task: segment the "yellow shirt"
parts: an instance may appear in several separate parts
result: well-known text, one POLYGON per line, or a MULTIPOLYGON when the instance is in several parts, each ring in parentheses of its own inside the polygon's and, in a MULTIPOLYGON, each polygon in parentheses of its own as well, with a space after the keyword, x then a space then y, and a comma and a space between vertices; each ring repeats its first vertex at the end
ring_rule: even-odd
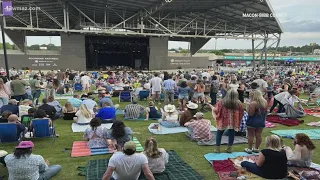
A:
POLYGON ((104 79, 108 79, 109 75, 108 74, 104 74, 103 77, 104 79))

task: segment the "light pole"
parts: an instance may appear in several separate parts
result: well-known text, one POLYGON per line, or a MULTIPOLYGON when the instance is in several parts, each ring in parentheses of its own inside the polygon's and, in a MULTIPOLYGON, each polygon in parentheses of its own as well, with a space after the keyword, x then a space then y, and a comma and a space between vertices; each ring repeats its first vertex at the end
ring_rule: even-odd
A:
POLYGON ((5 63, 6 75, 9 81, 10 76, 9 74, 8 59, 7 54, 6 43, 5 38, 4 25, 4 21, 3 6, 3 1, 1 1, 1 5, 0 10, 1 8, 0 12, 1 11, 0 17, 1 15, 1 21, 0 19, 1 23, 0 22, 1 29, 2 39, 3 45, 4 57, 5 63))

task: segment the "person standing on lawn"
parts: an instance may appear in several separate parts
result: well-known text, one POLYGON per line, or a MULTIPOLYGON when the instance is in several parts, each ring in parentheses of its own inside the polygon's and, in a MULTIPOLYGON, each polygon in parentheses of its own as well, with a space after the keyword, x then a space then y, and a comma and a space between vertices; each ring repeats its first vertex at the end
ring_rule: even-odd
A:
POLYGON ((235 131, 239 131, 240 130, 240 126, 244 113, 244 109, 243 105, 239 99, 238 98, 238 93, 235 89, 231 89, 227 91, 226 96, 217 103, 215 107, 214 108, 211 104, 207 104, 211 107, 212 111, 213 117, 216 117, 217 132, 216 139, 216 152, 220 154, 220 148, 222 136, 225 130, 228 130, 228 134, 229 138, 228 143, 228 147, 226 150, 227 153, 231 153, 235 135, 235 131))
POLYGON ((122 180, 127 179, 134 180, 138 180, 139 177, 142 170, 148 180, 155 180, 155 179, 148 165, 148 160, 146 156, 144 154, 140 153, 136 153, 136 145, 133 141, 129 141, 125 143, 123 148, 123 152, 121 152, 121 150, 119 146, 118 147, 118 152, 115 152, 109 161, 108 167, 102 179, 103 180, 122 180))
POLYGON ((248 148, 245 149, 245 152, 251 154, 252 152, 257 153, 259 152, 259 146, 261 145, 262 139, 262 132, 264 127, 265 129, 265 125, 267 114, 267 110, 268 106, 267 102, 263 97, 261 92, 259 91, 252 91, 249 96, 251 101, 249 105, 248 112, 248 118, 246 123, 248 136, 248 148), (255 146, 255 148, 253 148, 253 144, 254 138, 256 139, 255 146))

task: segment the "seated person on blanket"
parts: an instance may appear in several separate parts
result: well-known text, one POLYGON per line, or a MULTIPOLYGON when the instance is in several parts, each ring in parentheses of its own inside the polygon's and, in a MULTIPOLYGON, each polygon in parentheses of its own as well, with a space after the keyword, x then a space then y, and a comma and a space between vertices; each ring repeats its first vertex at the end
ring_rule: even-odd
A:
POLYGON ((133 100, 132 104, 130 104, 126 105, 125 110, 124 108, 125 115, 125 119, 138 119, 143 118, 143 117, 145 113, 145 107, 141 106, 142 105, 137 104, 136 100, 133 100))
POLYGON ((198 105, 192 102, 189 102, 187 105, 187 110, 182 113, 180 119, 180 126, 184 126, 185 124, 186 123, 194 119, 194 115, 197 113, 198 105))
POLYGON ((80 125, 88 125, 93 117, 94 117, 94 112, 88 109, 86 105, 84 104, 82 104, 79 109, 76 113, 74 119, 75 122, 80 125))
POLYGON ((247 161, 243 161, 241 164, 242 167, 246 168, 246 170, 263 178, 270 179, 281 179, 287 177, 287 171, 288 173, 287 164, 287 159, 285 151, 282 149, 281 145, 281 141, 279 137, 275 135, 271 135, 266 138, 266 143, 267 149, 265 149, 261 150, 257 163, 252 163, 247 161))
POLYGON ((97 115, 96 113, 96 118, 100 118, 101 119, 103 123, 113 123, 113 122, 116 118, 116 111, 115 107, 111 107, 109 103, 108 102, 104 102, 103 106, 99 111, 97 115))
POLYGON ((13 114, 11 114, 8 118, 8 123, 11 124, 16 124, 17 128, 17 136, 20 137, 22 135, 23 138, 26 131, 26 129, 25 125, 21 124, 20 120, 19 122, 19 117, 17 115, 13 114))
POLYGON ((20 180, 25 179, 44 180, 48 180, 50 179, 61 171, 62 167, 59 165, 55 165, 49 166, 50 164, 48 160, 45 161, 43 157, 40 155, 31 154, 34 147, 34 145, 32 141, 21 141, 12 154, 7 155, 4 160, 8 169, 9 175, 9 180, 20 180))
POLYGON ((63 84, 65 85, 61 85, 57 88, 56 93, 60 95, 67 94, 72 95, 73 93, 73 91, 70 84, 63 84))
POLYGON ((76 108, 69 102, 67 102, 63 108, 63 119, 66 120, 73 120, 74 117, 76 112, 77 112, 77 108, 76 108))
POLYGON ((73 97, 68 99, 68 103, 69 101, 74 107, 79 108, 82 102, 82 100, 81 100, 79 95, 73 95, 73 97))
POLYGON ((148 158, 148 165, 152 173, 157 174, 157 173, 161 173, 165 171, 165 167, 168 163, 169 159, 169 155, 166 151, 166 150, 162 148, 158 148, 158 145, 157 140, 151 137, 146 140, 143 154, 148 158))
POLYGON ((279 104, 278 110, 277 113, 283 113, 285 111, 284 106, 284 105, 289 104, 290 104, 290 100, 288 99, 293 98, 294 98, 298 100, 299 98, 295 95, 297 94, 297 90, 288 90, 290 91, 285 91, 278 94, 274 96, 274 102, 271 108, 270 109, 270 113, 272 113, 275 107, 279 104))
POLYGON ((107 131, 107 138, 110 139, 115 140, 112 142, 114 142, 122 147, 124 144, 132 139, 132 136, 133 132, 131 128, 130 127, 126 127, 124 123, 123 122, 119 120, 115 120, 110 130, 107 131))
POLYGON ((88 146, 90 149, 93 148, 101 148, 108 147, 108 142, 106 141, 107 137, 107 130, 105 127, 101 126, 101 120, 98 118, 93 118, 90 122, 90 128, 87 128, 85 131, 83 138, 88 141, 88 146))
POLYGON ((95 100, 94 102, 94 98, 95 99, 93 95, 89 95, 88 97, 84 98, 84 99, 81 104, 83 104, 87 105, 87 107, 90 111, 95 112, 97 112, 98 106, 95 100))
POLYGON ((1 118, 0 119, 0 123, 7 123, 8 121, 8 117, 13 113, 9 111, 4 111, 2 114, 1 118))
POLYGON ((119 104, 114 105, 113 100, 112 102, 112 98, 109 92, 107 91, 102 91, 100 96, 100 100, 99 103, 100 107, 103 107, 103 105, 106 101, 107 102, 111 105, 110 106, 117 108, 116 109, 119 107, 119 104))
POLYGON ((139 178, 141 172, 142 170, 145 176, 148 180, 153 180, 155 179, 148 165, 148 160, 146 156, 144 154, 140 153, 136 153, 136 144, 132 141, 130 141, 125 143, 123 149, 123 153, 119 147, 119 152, 115 152, 110 159, 108 165, 108 167, 102 179, 103 180, 111 180, 109 179, 115 180, 130 179, 135 180, 139 178))
POLYGON ((149 107, 146 108, 146 120, 150 119, 148 118, 153 119, 159 119, 161 118, 161 114, 159 112, 158 108, 155 106, 153 101, 150 101, 149 103, 149 107))
POLYGON ((293 143, 295 148, 293 152, 289 146, 284 146, 284 148, 283 148, 286 152, 287 157, 289 166, 290 165, 304 167, 310 167, 310 166, 312 162, 312 156, 315 149, 316 148, 314 144, 311 140, 308 135, 301 133, 297 133, 294 139, 294 143, 293 143))
POLYGON ((164 111, 162 111, 162 120, 159 120, 159 123, 163 126, 169 128, 178 127, 180 126, 179 121, 179 116, 175 106, 170 104, 169 104, 164 107, 164 111))
POLYGON ((49 105, 53 106, 56 110, 55 117, 54 119, 60 119, 58 118, 62 117, 63 113, 62 112, 62 107, 59 101, 55 100, 53 96, 49 96, 48 101, 48 105, 49 105))
POLYGON ((207 141, 212 139, 211 126, 211 121, 209 120, 203 119, 204 115, 203 113, 199 112, 195 114, 196 120, 192 120, 186 123, 185 124, 189 131, 188 136, 193 140, 201 141, 202 140, 207 141))

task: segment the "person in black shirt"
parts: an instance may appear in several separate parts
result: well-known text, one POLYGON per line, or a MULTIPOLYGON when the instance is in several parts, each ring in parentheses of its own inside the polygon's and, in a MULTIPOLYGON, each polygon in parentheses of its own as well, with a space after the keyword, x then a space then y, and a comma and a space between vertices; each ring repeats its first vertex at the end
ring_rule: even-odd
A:
POLYGON ((282 149, 281 144, 281 140, 278 136, 274 135, 273 135, 266 137, 266 141, 267 149, 261 150, 257 163, 253 163, 245 161, 241 163, 242 168, 243 167, 247 169, 246 170, 257 175, 267 179, 282 179, 286 177, 288 172, 287 167, 287 159, 285 151, 282 149))
POLYGON ((45 111, 45 112, 49 117, 51 120, 55 120, 55 115, 57 111, 56 110, 53 106, 47 104, 48 102, 49 101, 45 98, 43 98, 42 102, 43 104, 37 109, 40 109, 44 111, 45 111))

